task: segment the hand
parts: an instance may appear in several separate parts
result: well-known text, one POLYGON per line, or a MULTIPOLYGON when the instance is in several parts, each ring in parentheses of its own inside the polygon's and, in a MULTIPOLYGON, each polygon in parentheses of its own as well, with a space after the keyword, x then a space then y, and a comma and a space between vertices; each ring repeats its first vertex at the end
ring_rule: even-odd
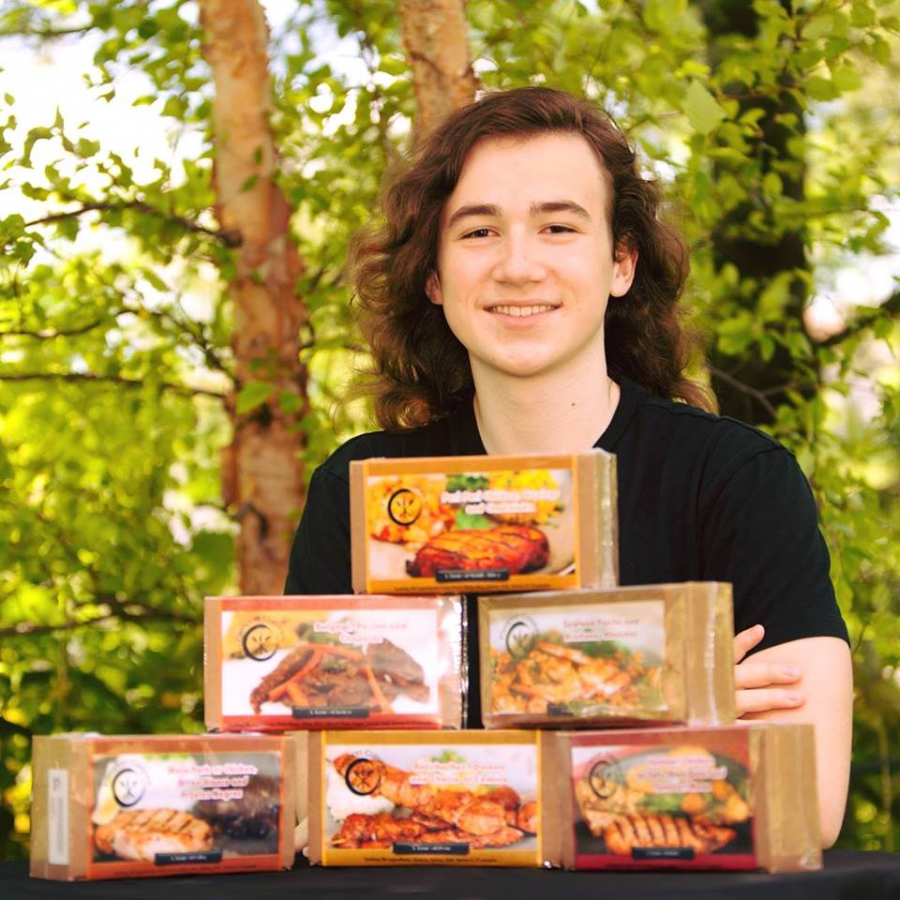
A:
POLYGON ((737 717, 777 709, 790 709, 802 706, 806 698, 799 686, 802 674, 800 668, 795 666, 767 663, 743 662, 745 655, 763 640, 765 632, 763 625, 755 625, 735 635, 734 642, 737 717))

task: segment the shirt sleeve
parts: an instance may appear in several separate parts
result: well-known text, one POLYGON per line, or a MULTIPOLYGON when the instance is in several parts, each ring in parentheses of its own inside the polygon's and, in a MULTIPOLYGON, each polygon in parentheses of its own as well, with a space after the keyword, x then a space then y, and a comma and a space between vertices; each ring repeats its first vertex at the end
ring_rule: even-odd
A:
POLYGON ((839 611, 829 573, 831 560, 818 524, 816 504, 809 485, 793 455, 780 446, 763 449, 739 466, 702 509, 702 530, 704 578, 731 582, 734 586, 735 633, 760 623, 766 628, 765 638, 753 651, 807 637, 834 636, 849 642, 847 630, 839 611))
POLYGON ((349 486, 346 481, 324 467, 320 467, 314 473, 310 482, 305 507, 292 544, 284 593, 291 595, 353 594, 351 574, 349 511, 349 486))

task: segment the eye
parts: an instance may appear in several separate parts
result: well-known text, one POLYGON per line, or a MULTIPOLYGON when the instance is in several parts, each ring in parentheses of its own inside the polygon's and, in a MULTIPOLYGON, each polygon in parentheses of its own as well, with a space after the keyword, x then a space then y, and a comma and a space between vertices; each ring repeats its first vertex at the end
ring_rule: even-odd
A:
POLYGON ((492 230, 486 227, 482 227, 473 230, 462 235, 462 239, 490 237, 492 230))
POLYGON ((557 224, 546 226, 546 231, 552 234, 559 234, 574 233, 576 229, 567 225, 557 224))

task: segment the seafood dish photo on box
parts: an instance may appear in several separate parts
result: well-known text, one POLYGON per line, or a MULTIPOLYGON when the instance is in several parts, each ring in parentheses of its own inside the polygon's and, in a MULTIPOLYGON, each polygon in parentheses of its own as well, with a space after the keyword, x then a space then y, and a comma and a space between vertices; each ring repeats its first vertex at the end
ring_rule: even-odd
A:
POLYGON ((352 727, 381 728, 461 728, 464 697, 461 670, 463 604, 459 597, 326 596, 207 598, 205 610, 205 721, 209 729, 225 731, 352 727))
POLYGON ((105 736, 85 734, 61 734, 34 738, 31 876, 57 880, 86 880, 286 869, 292 867, 294 856, 294 752, 283 737, 262 735, 105 736))
POLYGON ((645 868, 766 869, 770 871, 798 871, 822 868, 821 843, 812 725, 764 724, 696 728, 658 728, 609 732, 554 732, 554 744, 548 750, 567 789, 559 799, 558 814, 563 825, 553 833, 558 841, 551 855, 569 869, 640 869, 645 868))
POLYGON ((540 866, 545 861, 540 734, 525 730, 514 732, 309 732, 298 765, 307 775, 306 798, 297 796, 298 808, 308 810, 309 859, 312 863, 332 866, 439 865, 540 866))
POLYGON ((352 575, 356 592, 417 593, 568 589, 586 586, 613 586, 618 581, 617 508, 615 457, 601 449, 579 454, 398 459, 374 459, 350 463, 352 575))
POLYGON ((711 582, 684 583, 561 592, 483 596, 478 598, 480 675, 482 718, 487 728, 538 727, 604 727, 642 723, 730 724, 735 718, 732 593, 730 584, 711 582))

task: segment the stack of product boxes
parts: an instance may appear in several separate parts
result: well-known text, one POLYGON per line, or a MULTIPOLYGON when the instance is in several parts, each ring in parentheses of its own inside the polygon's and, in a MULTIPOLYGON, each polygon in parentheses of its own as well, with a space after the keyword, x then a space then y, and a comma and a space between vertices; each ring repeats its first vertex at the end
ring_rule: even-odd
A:
POLYGON ((208 598, 205 623, 206 723, 214 735, 146 738, 61 735, 35 740, 32 875, 72 879, 288 868, 293 862, 295 829, 313 864, 556 866, 579 869, 672 867, 789 870, 821 866, 812 726, 736 725, 730 585, 697 583, 618 588, 615 458, 599 450, 583 454, 369 461, 350 465, 354 596, 208 598))
MULTIPOLYGON (((298 808, 309 816, 309 858, 324 865, 441 864, 561 866, 579 869, 673 867, 790 870, 821 866, 812 726, 736 725, 731 585, 694 583, 619 588, 615 457, 600 450, 574 455, 365 461, 351 464, 352 565, 355 591, 399 595, 477 593, 463 615, 466 705, 478 708, 484 729, 447 732, 322 731, 310 734, 302 755, 298 808)), ((424 639, 401 645, 426 673, 448 670, 424 639)), ((459 723, 455 711, 438 724, 451 729, 459 723)))

